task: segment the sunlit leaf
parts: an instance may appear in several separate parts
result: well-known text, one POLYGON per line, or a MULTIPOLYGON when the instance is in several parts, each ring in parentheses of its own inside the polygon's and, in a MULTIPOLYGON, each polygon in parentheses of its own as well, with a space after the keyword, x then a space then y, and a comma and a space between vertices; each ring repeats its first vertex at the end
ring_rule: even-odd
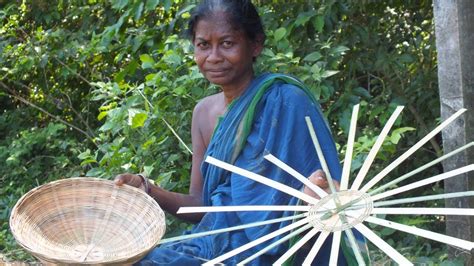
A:
POLYGON ((285 35, 287 31, 285 28, 282 27, 278 29, 274 32, 274 35, 275 41, 280 41, 285 35))

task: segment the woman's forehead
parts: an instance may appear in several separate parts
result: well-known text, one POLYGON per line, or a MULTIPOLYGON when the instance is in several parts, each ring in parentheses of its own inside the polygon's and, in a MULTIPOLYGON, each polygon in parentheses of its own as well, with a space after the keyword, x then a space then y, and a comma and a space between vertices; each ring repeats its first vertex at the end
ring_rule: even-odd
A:
POLYGON ((201 38, 205 39, 215 37, 221 38, 226 36, 229 37, 236 37, 241 38, 244 34, 242 30, 236 29, 234 25, 231 24, 229 20, 224 17, 219 17, 213 16, 209 17, 203 18, 199 20, 195 28, 195 38, 201 38))

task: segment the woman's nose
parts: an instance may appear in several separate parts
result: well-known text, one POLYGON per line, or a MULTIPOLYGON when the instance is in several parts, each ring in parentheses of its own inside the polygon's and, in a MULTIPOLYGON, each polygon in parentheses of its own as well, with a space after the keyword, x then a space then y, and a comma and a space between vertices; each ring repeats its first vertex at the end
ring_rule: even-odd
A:
POLYGON ((222 55, 218 48, 219 47, 213 47, 210 51, 210 52, 207 58, 205 59, 210 63, 218 63, 222 61, 223 59, 222 55))

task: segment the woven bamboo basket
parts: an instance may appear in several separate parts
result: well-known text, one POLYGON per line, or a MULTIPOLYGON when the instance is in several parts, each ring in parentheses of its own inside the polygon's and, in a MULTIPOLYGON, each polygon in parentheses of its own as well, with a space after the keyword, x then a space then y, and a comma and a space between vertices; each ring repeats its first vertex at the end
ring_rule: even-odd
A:
POLYGON ((10 228, 18 243, 29 252, 42 261, 57 264, 130 264, 139 260, 158 243, 165 231, 165 218, 164 213, 156 202, 143 191, 126 185, 118 187, 111 181, 92 178, 71 178, 52 182, 36 188, 28 192, 17 202, 12 211, 10 219, 10 228))

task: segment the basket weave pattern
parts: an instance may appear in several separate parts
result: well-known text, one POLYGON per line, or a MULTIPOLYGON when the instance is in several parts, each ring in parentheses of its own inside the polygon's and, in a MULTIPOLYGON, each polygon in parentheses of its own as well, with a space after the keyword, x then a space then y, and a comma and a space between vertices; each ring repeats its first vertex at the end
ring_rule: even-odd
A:
POLYGON ((13 209, 10 219, 10 228, 18 243, 28 251, 41 260, 53 263, 66 264, 126 264, 136 262, 158 243, 165 231, 165 216, 158 204, 141 190, 126 185, 118 187, 112 181, 90 178, 71 178, 52 182, 41 186, 30 191, 19 200, 13 209))

